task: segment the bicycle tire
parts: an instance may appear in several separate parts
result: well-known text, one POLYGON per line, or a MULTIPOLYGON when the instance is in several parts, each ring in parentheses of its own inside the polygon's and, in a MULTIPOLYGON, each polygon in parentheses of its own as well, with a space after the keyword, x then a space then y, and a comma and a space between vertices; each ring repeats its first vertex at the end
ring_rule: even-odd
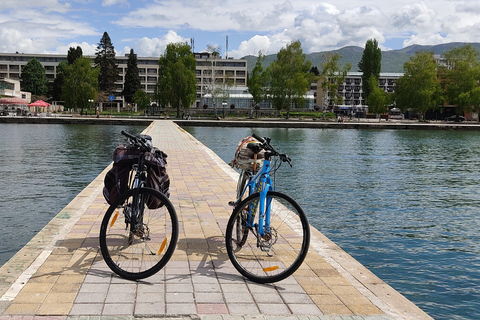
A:
MULTIPOLYGON (((246 225, 246 217, 249 211, 243 210, 241 214, 237 215, 236 228, 236 233, 235 233, 237 244, 242 245, 245 243, 248 236, 248 229, 246 225)), ((242 197, 241 201, 242 200, 249 196, 250 192, 250 188, 249 185, 242 196, 244 190, 246 185, 249 181, 251 177, 251 174, 244 170, 243 170, 240 176, 239 175, 239 180, 237 186, 237 199, 241 199, 239 198, 242 197)), ((235 207, 234 210, 235 212, 235 207)))
POLYGON ((135 189, 131 189, 125 193, 109 207, 103 219, 100 230, 100 248, 104 260, 111 270, 121 277, 130 280, 137 280, 151 276, 163 268, 174 253, 178 238, 178 220, 175 209, 169 199, 163 194, 153 188, 139 188, 138 193, 139 199, 145 199, 142 203, 143 219, 140 227, 136 228, 136 232, 132 232, 129 221, 129 213, 133 199, 135 189), (145 205, 147 199, 158 198, 164 205, 156 209, 150 209, 145 205))
MULTIPOLYGON (((310 231, 307 218, 300 206, 291 197, 279 192, 269 191, 266 196, 266 202, 270 202, 271 208, 271 215, 270 222, 273 230, 269 233, 270 241, 266 237, 262 239, 257 238, 255 228, 259 228, 257 222, 254 228, 249 228, 249 233, 253 233, 244 244, 238 243, 234 233, 238 218, 242 213, 243 209, 261 198, 260 193, 256 193, 243 200, 235 209, 228 222, 225 236, 227 253, 234 267, 246 278, 257 283, 270 283, 280 281, 292 275, 302 264, 308 252, 310 240, 310 231)), ((258 222, 258 211, 254 219, 258 222)))

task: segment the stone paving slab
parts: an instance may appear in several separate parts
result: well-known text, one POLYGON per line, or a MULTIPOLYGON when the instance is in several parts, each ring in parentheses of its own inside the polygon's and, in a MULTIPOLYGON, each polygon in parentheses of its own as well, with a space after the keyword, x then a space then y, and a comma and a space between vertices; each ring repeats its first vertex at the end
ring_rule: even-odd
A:
POLYGON ((148 318, 231 319, 349 319, 354 320, 431 319, 428 315, 373 274, 313 227, 311 246, 305 262, 293 276, 276 284, 261 285, 248 281, 241 277, 231 264, 225 249, 224 232, 231 210, 227 203, 234 198, 238 174, 210 150, 171 121, 155 121, 144 132, 152 136, 154 144, 168 154, 168 171, 171 181, 171 199, 177 211, 180 227, 178 244, 175 253, 165 268, 153 276, 138 282, 127 281, 114 275, 102 260, 98 242, 99 225, 108 206, 102 196, 103 179, 108 167, 48 224, 37 236, 0 269, 0 320, 26 319, 121 319, 148 318))

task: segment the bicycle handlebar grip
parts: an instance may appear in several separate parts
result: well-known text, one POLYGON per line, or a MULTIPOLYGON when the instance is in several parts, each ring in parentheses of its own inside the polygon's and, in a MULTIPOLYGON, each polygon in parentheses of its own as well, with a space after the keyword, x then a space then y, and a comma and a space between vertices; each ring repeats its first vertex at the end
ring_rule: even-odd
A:
POLYGON ((255 134, 252 134, 252 137, 258 140, 262 143, 265 143, 265 139, 255 134))
POLYGON ((136 137, 131 134, 127 132, 122 130, 121 133, 123 135, 127 137, 132 139, 136 139, 136 137))

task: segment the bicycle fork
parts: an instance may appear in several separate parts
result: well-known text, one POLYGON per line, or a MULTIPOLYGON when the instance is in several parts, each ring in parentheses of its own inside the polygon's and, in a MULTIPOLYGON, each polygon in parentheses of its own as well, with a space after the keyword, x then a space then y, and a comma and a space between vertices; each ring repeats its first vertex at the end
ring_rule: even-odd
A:
POLYGON ((257 233, 257 245, 262 251, 267 253, 267 255, 271 256, 269 252, 274 244, 276 243, 277 239, 275 230, 271 227, 270 223, 271 211, 272 199, 267 197, 268 190, 271 190, 271 184, 267 183, 266 179, 262 179, 259 185, 259 194, 260 192, 259 200, 255 203, 253 205, 251 218, 254 219, 255 213, 258 206, 258 224, 255 225, 257 233))

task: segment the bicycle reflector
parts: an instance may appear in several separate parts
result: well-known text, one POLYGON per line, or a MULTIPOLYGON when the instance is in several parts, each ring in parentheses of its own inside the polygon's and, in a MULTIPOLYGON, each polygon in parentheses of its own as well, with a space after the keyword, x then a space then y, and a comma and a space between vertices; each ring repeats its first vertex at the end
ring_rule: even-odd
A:
POLYGON ((271 266, 273 267, 268 267, 263 269, 264 272, 268 272, 273 271, 279 269, 279 267, 277 266, 271 266))
POLYGON ((118 209, 114 217, 111 222, 110 227, 112 227, 116 221, 118 217, 119 213, 118 209))
POLYGON ((162 243, 160 248, 158 252, 158 254, 159 256, 164 249, 167 243, 167 238, 165 238, 162 243))

